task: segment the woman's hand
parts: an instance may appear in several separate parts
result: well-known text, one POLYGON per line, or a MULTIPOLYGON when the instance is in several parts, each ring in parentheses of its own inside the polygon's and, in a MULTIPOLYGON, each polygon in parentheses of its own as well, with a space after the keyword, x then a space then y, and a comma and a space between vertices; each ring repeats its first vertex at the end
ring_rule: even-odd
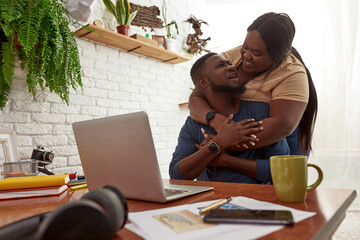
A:
POLYGON ((231 116, 227 117, 220 127, 217 135, 213 137, 213 140, 223 149, 235 144, 241 144, 244 142, 253 142, 257 141, 255 133, 262 131, 263 128, 261 127, 262 121, 257 122, 253 119, 246 119, 236 123, 232 121, 233 115, 229 115, 231 116))
MULTIPOLYGON (((227 150, 236 151, 243 150, 248 148, 248 144, 251 144, 253 147, 259 139, 257 137, 254 133, 256 133, 260 131, 262 131, 262 127, 259 126, 262 124, 262 121, 256 122, 252 119, 246 119, 236 123, 231 120, 232 121, 225 120, 224 123, 228 123, 236 125, 239 125, 237 130, 239 130, 240 131, 240 141, 238 144, 228 147, 227 150), (250 139, 248 142, 242 141, 244 139, 250 139), (249 133, 250 134, 246 135, 248 131, 249 133)), ((203 128, 201 130, 203 135, 205 139, 201 144, 196 147, 199 151, 200 147, 205 146, 210 140, 216 136, 217 135, 207 133, 203 128)), ((222 125, 219 127, 223 127, 222 125)))

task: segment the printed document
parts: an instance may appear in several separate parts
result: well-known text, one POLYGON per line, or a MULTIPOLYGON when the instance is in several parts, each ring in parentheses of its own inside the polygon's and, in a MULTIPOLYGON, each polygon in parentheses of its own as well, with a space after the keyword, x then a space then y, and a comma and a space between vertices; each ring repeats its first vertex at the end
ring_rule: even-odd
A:
MULTIPOLYGON (((274 225, 234 224, 214 224, 204 223, 199 213, 199 209, 209 205, 220 200, 202 202, 166 208, 139 212, 133 212, 129 213, 129 219, 132 223, 126 225, 127 228, 142 237, 148 240, 153 240, 170 239, 174 240, 195 239, 217 240, 232 239, 238 239, 240 235, 242 239, 256 239, 283 228, 285 226, 279 225, 274 225)), ((245 209, 290 210, 294 218, 295 224, 307 218, 314 216, 317 213, 302 211, 275 204, 243 197, 234 197, 232 201, 220 207, 228 209, 245 209)))

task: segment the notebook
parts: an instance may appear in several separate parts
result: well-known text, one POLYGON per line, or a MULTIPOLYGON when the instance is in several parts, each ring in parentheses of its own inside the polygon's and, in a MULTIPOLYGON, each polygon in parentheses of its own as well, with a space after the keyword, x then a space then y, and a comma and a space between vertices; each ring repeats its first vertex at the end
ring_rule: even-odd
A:
POLYGON ((8 190, 23 189, 32 188, 61 186, 66 184, 69 183, 70 179, 68 174, 64 174, 62 175, 44 175, 36 176, 16 177, 12 177, 4 179, 0 181, 0 191, 3 190, 8 190))
POLYGON ((42 196, 53 196, 60 195, 65 192, 68 188, 68 186, 67 185, 63 185, 61 186, 44 187, 34 188, 22 189, 14 190, 0 191, 0 200, 14 199, 19 198, 39 197, 42 196))
POLYGON ((112 185, 116 187, 124 194, 126 198, 140 200, 162 203, 213 189, 213 187, 192 186, 180 185, 163 185, 147 113, 143 112, 136 112, 127 114, 84 121, 73 123, 73 128, 78 150, 89 191, 107 185, 112 185))

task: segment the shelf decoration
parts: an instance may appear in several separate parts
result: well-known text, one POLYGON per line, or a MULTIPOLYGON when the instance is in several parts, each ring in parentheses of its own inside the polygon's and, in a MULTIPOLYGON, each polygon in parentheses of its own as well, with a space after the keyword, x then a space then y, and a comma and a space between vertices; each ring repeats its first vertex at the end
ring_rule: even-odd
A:
POLYGON ((82 38, 86 38, 98 42, 113 46, 127 51, 136 53, 166 62, 173 64, 181 63, 189 60, 189 58, 180 55, 176 53, 165 50, 147 43, 115 32, 107 29, 101 28, 91 24, 85 26, 87 27, 78 30, 75 32, 76 36, 82 38), (85 28, 93 30, 94 31, 90 31, 85 28))
POLYGON ((117 29, 118 33, 128 36, 129 35, 129 31, 130 25, 132 21, 136 15, 138 11, 139 10, 136 10, 130 13, 130 4, 128 0, 115 0, 115 4, 110 0, 103 0, 103 2, 107 10, 112 14, 113 14, 116 19, 118 23, 117 29))
POLYGON ((186 43, 189 47, 187 51, 188 53, 194 55, 203 53, 202 52, 202 51, 206 52, 210 52, 209 50, 205 49, 206 46, 208 41, 212 39, 209 37, 205 39, 201 39, 200 37, 203 33, 201 29, 200 30, 201 26, 202 23, 208 25, 208 23, 193 16, 191 16, 185 21, 191 24, 195 32, 194 34, 188 34, 187 38, 186 43))

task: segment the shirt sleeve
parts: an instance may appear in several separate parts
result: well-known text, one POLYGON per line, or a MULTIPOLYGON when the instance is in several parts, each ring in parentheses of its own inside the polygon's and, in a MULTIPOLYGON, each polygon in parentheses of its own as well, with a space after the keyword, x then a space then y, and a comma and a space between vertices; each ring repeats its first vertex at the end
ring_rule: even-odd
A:
POLYGON ((231 62, 233 66, 237 66, 241 61, 242 60, 241 51, 240 53, 241 49, 242 46, 238 46, 234 48, 227 51, 221 53, 221 55, 231 62))
POLYGON ((256 159, 257 163, 257 169, 255 179, 256 180, 263 183, 272 183, 272 179, 270 165, 270 157, 273 156, 282 155, 286 155, 290 154, 289 146, 288 145, 285 139, 264 148, 264 153, 261 157, 256 159))
POLYGON ((169 168, 169 174, 171 179, 185 179, 181 172, 179 168, 179 162, 183 159, 189 156, 197 151, 195 145, 197 142, 192 134, 195 130, 195 129, 192 123, 191 125, 191 120, 188 118, 181 130, 178 139, 178 143, 173 154, 173 157, 170 163, 169 168))
POLYGON ((271 100, 280 99, 291 100, 295 101, 304 102, 308 102, 309 94, 309 90, 307 74, 304 66, 299 63, 294 63, 291 67, 291 71, 285 71, 286 67, 279 77, 281 76, 284 79, 274 86, 271 92, 271 100))

